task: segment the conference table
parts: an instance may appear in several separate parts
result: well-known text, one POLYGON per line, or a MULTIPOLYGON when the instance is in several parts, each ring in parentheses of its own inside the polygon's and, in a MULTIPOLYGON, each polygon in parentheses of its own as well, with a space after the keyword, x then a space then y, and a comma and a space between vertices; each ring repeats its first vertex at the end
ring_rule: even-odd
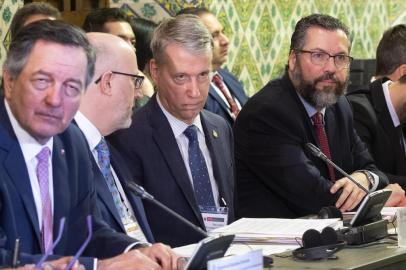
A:
POLYGON ((337 259, 324 260, 318 261, 304 261, 295 259, 291 256, 291 252, 287 252, 272 255, 274 262, 272 268, 264 268, 267 269, 281 269, 285 270, 306 269, 341 270, 347 269, 368 270, 378 269, 381 270, 399 270, 406 269, 406 248, 401 248, 397 246, 397 241, 387 241, 389 242, 358 248, 346 248, 336 253, 337 259))

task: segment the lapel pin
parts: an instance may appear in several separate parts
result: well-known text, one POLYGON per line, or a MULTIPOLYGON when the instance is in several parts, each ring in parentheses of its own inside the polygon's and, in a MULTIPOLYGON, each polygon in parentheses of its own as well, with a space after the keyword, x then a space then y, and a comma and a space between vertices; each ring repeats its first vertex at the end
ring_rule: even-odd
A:
POLYGON ((65 150, 63 149, 61 149, 61 155, 65 155, 65 150))
POLYGON ((218 134, 216 130, 213 130, 212 133, 214 138, 218 138, 218 134))

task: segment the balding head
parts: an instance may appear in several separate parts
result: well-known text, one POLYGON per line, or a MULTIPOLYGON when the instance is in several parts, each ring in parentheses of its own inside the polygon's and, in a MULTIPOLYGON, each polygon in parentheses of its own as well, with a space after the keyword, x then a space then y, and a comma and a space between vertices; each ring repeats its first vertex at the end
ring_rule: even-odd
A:
POLYGON ((135 88, 134 75, 138 74, 138 70, 135 52, 133 48, 122 39, 111 34, 103 33, 87 33, 88 40, 94 46, 96 53, 95 75, 83 98, 79 109, 104 136, 109 134, 119 129, 126 128, 131 124, 132 109, 134 105, 135 95, 140 95, 141 91, 135 88))

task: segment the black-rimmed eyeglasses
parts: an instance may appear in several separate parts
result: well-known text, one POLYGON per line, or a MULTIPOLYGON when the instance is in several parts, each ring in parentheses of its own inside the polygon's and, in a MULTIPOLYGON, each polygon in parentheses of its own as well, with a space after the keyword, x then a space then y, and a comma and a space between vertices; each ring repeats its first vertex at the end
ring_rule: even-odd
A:
POLYGON ((314 65, 323 66, 327 63, 330 58, 334 58, 334 63, 337 68, 347 68, 351 65, 350 64, 353 59, 352 57, 344 54, 330 55, 329 53, 325 52, 317 51, 299 50, 295 50, 296 53, 309 53, 310 55, 310 59, 311 61, 314 65))
MULTIPOLYGON (((133 77, 134 85, 135 88, 141 88, 143 84, 145 77, 143 76, 138 75, 134 74, 126 73, 115 71, 111 71, 111 73, 121 75, 133 77)), ((103 73, 95 82, 95 84, 98 84, 100 82, 103 75, 103 73)))

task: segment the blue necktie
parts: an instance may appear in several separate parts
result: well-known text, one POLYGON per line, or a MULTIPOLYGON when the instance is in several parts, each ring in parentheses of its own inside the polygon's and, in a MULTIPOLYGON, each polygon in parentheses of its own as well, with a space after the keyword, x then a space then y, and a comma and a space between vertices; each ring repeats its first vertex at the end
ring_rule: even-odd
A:
POLYGON ((184 134, 188 138, 189 142, 188 151, 189 161, 189 165, 191 172, 193 180, 194 190, 196 199, 199 206, 207 207, 211 207, 215 206, 214 198, 207 167, 204 157, 200 149, 198 140, 197 135, 197 128, 194 124, 185 129, 184 134))
POLYGON ((114 202, 120 217, 123 221, 126 217, 127 213, 124 203, 123 203, 117 187, 114 180, 110 166, 110 155, 109 151, 108 146, 104 138, 102 138, 99 144, 95 148, 98 154, 98 162, 101 171, 105 179, 110 192, 111 192, 114 202))

